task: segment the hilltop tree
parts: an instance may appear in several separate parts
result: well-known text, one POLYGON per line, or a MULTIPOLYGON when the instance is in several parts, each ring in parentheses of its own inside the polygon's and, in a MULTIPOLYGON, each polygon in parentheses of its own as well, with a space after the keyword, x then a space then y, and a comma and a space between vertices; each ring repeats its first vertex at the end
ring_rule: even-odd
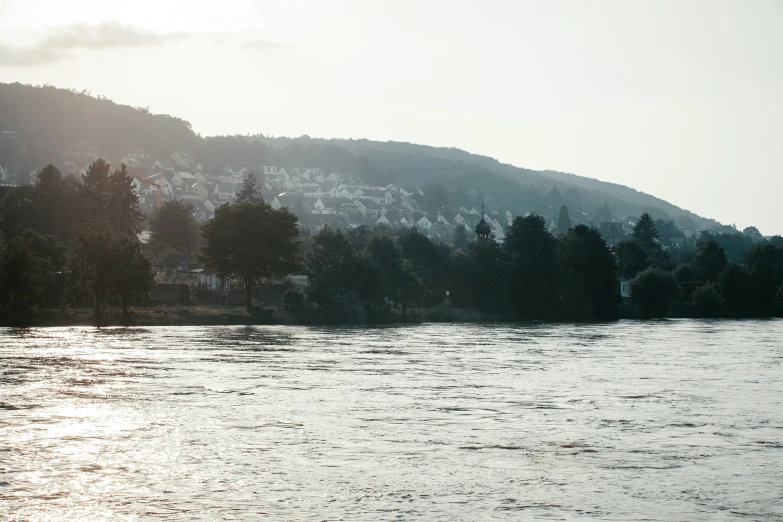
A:
POLYGON ((202 225, 202 232, 205 244, 201 248, 202 258, 207 267, 223 275, 232 275, 244 281, 246 292, 246 305, 249 310, 252 306, 252 288, 263 279, 276 279, 291 273, 298 267, 298 237, 297 218, 285 209, 275 211, 265 201, 259 201, 222 206, 217 208, 213 219, 202 225))
POLYGON ((150 249, 156 256, 160 256, 169 250, 174 252, 178 255, 188 259, 197 247, 199 236, 198 228, 191 204, 183 201, 170 200, 164 203, 160 208, 156 209, 150 221, 150 229, 151 235, 149 243, 150 249))
POLYGON ((661 247, 656 242, 659 236, 654 222, 650 214, 644 213, 639 219, 634 228, 633 233, 633 239, 639 243, 648 253, 661 247))
POLYGON ((563 204, 563 198, 556 186, 553 186, 547 194, 547 201, 553 212, 559 206, 563 204))
POLYGON ((612 213, 607 203, 605 201, 603 204, 595 209, 593 213, 593 222, 596 223, 610 222, 612 219, 612 213))
POLYGON ((468 240, 467 232, 464 225, 457 223, 455 227, 454 234, 452 240, 452 245, 455 250, 464 250, 467 246, 469 241, 468 240))
POLYGON ((559 234, 564 235, 571 227, 571 220, 569 214, 568 209, 564 203, 560 209, 557 226, 558 232, 559 234))

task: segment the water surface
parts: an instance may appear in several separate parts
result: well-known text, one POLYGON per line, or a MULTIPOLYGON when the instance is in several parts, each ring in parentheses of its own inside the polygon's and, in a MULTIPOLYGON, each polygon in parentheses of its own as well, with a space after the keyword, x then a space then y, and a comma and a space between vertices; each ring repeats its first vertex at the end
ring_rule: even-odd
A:
POLYGON ((386 328, 228 327, 169 327, 122 329, 58 328, 0 331, 0 519, 19 520, 443 520, 535 519, 554 520, 783 520, 783 321, 676 321, 623 322, 600 325, 426 325, 386 328))

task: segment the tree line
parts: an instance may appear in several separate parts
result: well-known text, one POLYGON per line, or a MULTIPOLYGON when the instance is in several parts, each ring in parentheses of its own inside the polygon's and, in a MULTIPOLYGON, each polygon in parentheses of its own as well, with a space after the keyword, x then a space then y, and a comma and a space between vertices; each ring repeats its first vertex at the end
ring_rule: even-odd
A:
POLYGON ((449 244, 434 242, 414 228, 360 227, 342 231, 325 227, 312 237, 300 234, 296 217, 285 209, 273 210, 256 189, 254 176, 249 176, 236 202, 219 206, 213 219, 199 226, 187 201, 168 201, 147 219, 140 211, 126 168, 114 169, 103 160, 96 160, 77 183, 50 165, 39 171, 35 185, 10 188, 0 199, 0 305, 8 313, 21 314, 33 307, 55 307, 61 304, 93 305, 96 317, 103 316, 107 304, 121 305, 124 314, 148 296, 153 284, 153 265, 162 266, 183 259, 241 283, 248 309, 254 306, 254 287, 278 282, 291 274, 307 274, 309 284, 301 289, 292 288, 283 295, 283 307, 291 320, 320 323, 380 322, 407 318, 411 308, 481 310, 488 316, 527 320, 603 321, 626 317, 765 317, 783 314, 783 248, 774 242, 758 241, 739 262, 731 261, 713 235, 705 233, 690 256, 662 248, 656 223, 647 213, 640 216, 631 237, 609 246, 599 230, 583 225, 563 228, 556 236, 548 232, 543 216, 516 217, 508 228, 502 245, 490 238, 471 241, 461 226, 449 244), (627 281, 632 296, 624 302, 620 293, 620 279, 627 281), (150 240, 143 244, 137 236, 146 224, 150 240))

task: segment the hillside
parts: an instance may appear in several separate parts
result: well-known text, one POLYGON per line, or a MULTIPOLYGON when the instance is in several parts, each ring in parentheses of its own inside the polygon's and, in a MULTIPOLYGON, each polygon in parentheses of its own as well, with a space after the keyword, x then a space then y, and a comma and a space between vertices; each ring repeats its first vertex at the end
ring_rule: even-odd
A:
POLYGON ((646 211, 655 217, 673 219, 678 225, 710 228, 720 225, 655 197, 624 186, 553 171, 535 171, 501 163, 495 159, 452 148, 439 148, 408 143, 334 139, 246 137, 201 137, 194 132, 187 121, 166 115, 155 115, 144 109, 120 105, 104 98, 52 87, 35 87, 17 84, 0 84, 0 171, 5 173, 5 182, 28 182, 30 173, 51 162, 65 171, 83 167, 84 158, 96 155, 117 163, 132 149, 144 149, 152 160, 168 161, 173 152, 189 153, 208 170, 218 172, 227 164, 254 170, 260 165, 319 167, 325 170, 346 173, 373 185, 397 184, 404 187, 431 190, 434 185, 442 185, 452 205, 476 205, 484 197, 490 206, 516 213, 535 212, 552 218, 562 202, 572 208, 572 216, 589 220, 594 209, 606 202, 616 217, 637 216, 646 211))

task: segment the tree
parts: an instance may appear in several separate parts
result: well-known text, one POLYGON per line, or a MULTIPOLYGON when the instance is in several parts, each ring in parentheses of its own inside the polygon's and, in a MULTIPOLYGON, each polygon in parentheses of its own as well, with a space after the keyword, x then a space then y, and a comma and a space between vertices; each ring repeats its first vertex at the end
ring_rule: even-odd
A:
POLYGON ((558 221, 557 226, 559 234, 564 235, 571 227, 571 220, 569 214, 568 209, 564 203, 560 209, 558 221))
POLYGON ((358 291, 358 283, 356 276, 358 259, 352 246, 344 234, 325 226, 313 239, 312 247, 305 259, 305 268, 309 278, 309 284, 307 288, 307 294, 310 300, 323 307, 328 305, 334 297, 358 291))
POLYGON ((719 274, 725 269, 728 264, 727 258, 724 249, 713 241, 709 239, 705 241, 700 241, 697 247, 697 253, 692 264, 706 281, 713 283, 717 281, 719 274))
POLYGON ((593 213, 593 222, 596 223, 611 222, 612 218, 612 214, 611 210, 606 202, 602 203, 604 204, 595 209, 593 213))
POLYGON ((630 283, 630 289, 633 303, 640 307, 643 316, 648 318, 661 317, 667 316, 670 303, 680 295, 681 289, 674 275, 671 273, 658 268, 649 268, 638 274, 630 283))
POLYGON ((638 242, 625 240, 619 243, 616 248, 620 271, 621 276, 631 279, 635 277, 640 272, 648 267, 648 263, 647 256, 644 250, 638 242))
POLYGON ((452 245, 455 250, 464 250, 467 246, 469 241, 468 240, 467 232, 465 228, 461 223, 457 223, 455 227, 454 234, 452 240, 452 245))
POLYGON ((648 253, 652 251, 660 249, 660 245, 656 241, 659 236, 654 222, 650 214, 644 213, 639 219, 634 228, 633 233, 633 239, 639 243, 648 253))
POLYGON ((557 285, 556 239, 546 231, 544 218, 536 215, 531 215, 526 217, 516 217, 508 229, 504 246, 510 257, 510 273, 505 285, 509 290, 512 302, 520 315, 528 319, 552 319, 558 317, 560 310, 560 303, 557 285))
POLYGON ((446 207, 449 206, 449 201, 446 189, 443 185, 437 184, 427 184, 423 189, 425 197, 425 204, 428 211, 433 213, 441 211, 446 207))
POLYGON ((710 318, 722 317, 726 311, 725 301, 712 283, 708 283, 697 288, 691 296, 691 300, 694 313, 697 317, 710 318))
POLYGON ((672 239, 684 237, 681 231, 672 220, 657 219, 659 220, 655 220, 655 227, 659 238, 664 245, 669 245, 672 239))
POLYGON ((111 293, 119 297, 121 302, 123 316, 128 315, 129 311, 129 305, 148 297, 154 282, 151 263, 143 254, 142 246, 136 237, 119 234, 115 236, 113 245, 114 269, 111 275, 111 293))
POLYGON ((108 190, 108 181, 111 165, 102 159, 99 159, 89 165, 82 177, 82 182, 79 192, 84 217, 84 221, 92 221, 104 216, 108 190))
POLYGON ((610 320, 618 318, 621 299, 617 279, 617 267, 612 255, 597 230, 582 225, 578 225, 559 241, 559 255, 561 266, 560 291, 564 310, 568 316, 575 319, 596 320, 610 320))
POLYGON ((742 231, 742 235, 751 238, 751 240, 755 242, 764 239, 758 228, 754 226, 749 226, 742 231))
POLYGON ((246 293, 246 305, 249 310, 252 306, 252 288, 263 279, 276 279, 291 273, 298 267, 298 237, 297 218, 285 209, 275 211, 265 202, 260 200, 250 203, 242 203, 217 207, 214 218, 202 225, 202 232, 205 244, 201 247, 202 259, 207 267, 223 275, 233 275, 244 282, 246 293))
POLYGON ((556 186, 553 186, 548 193, 547 196, 548 205, 550 206, 553 212, 558 206, 563 204, 563 200, 562 196, 556 186))
POLYGON ((600 223, 597 229, 605 241, 610 245, 616 245, 621 241, 626 238, 626 234, 622 227, 621 223, 605 221, 600 223))
POLYGON ((750 277, 746 269, 737 265, 731 264, 719 275, 717 288, 725 300, 728 313, 732 316, 742 316, 746 315, 751 307, 750 277))
POLYGON ((254 174, 250 173, 245 179, 241 190, 237 197, 236 203, 249 203, 261 200, 264 200, 260 192, 257 188, 257 182, 254 174))
MULTIPOLYGON (((451 273, 450 292, 455 305, 459 307, 478 307, 484 310, 504 310, 508 304, 506 283, 509 273, 508 254, 494 241, 486 240, 472 242, 468 246, 467 251, 454 254, 450 263, 451 273)), ((442 299, 446 295, 438 291, 435 295, 442 299)))
POLYGON ((168 250, 174 251, 178 255, 188 259, 197 247, 199 237, 198 226, 193 213, 192 204, 182 201, 171 200, 164 203, 160 208, 156 209, 150 221, 150 230, 151 234, 149 244, 150 248, 155 255, 159 256, 168 250))
POLYGON ((107 180, 104 211, 114 231, 118 233, 130 236, 134 236, 141 231, 141 223, 145 217, 139 209, 139 197, 133 190, 132 179, 128 174, 127 167, 123 162, 120 169, 113 171, 107 180))
POLYGON ((22 313, 29 309, 41 297, 54 276, 54 271, 62 266, 64 247, 58 242, 54 236, 44 236, 28 228, 22 235, 12 238, 0 251, 0 305, 3 305, 13 313, 22 313))
POLYGON ((755 315, 765 317, 774 315, 777 307, 776 298, 777 291, 783 282, 783 248, 779 248, 769 244, 761 244, 754 247, 746 256, 746 263, 749 275, 752 305, 755 315))
POLYGON ((88 293, 92 298, 95 310, 95 316, 99 321, 103 314, 105 301, 110 297, 112 288, 112 278, 118 259, 114 248, 115 238, 111 225, 105 220, 99 220, 77 228, 75 235, 69 262, 68 279, 68 292, 72 298, 81 293, 88 293))
POLYGON ((39 171, 34 187, 32 200, 33 206, 31 214, 32 221, 36 230, 44 234, 52 234, 62 241, 69 241, 72 236, 72 229, 79 219, 79 208, 76 196, 76 187, 71 178, 67 181, 63 179, 61 172, 54 166, 50 164, 39 171))

